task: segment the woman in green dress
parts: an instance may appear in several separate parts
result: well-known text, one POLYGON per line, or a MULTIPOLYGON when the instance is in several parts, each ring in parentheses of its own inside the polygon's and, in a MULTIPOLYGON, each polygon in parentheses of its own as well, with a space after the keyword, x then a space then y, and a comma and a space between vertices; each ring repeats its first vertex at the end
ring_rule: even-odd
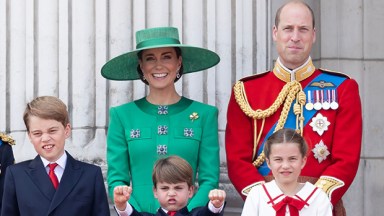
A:
POLYGON ((175 87, 175 83, 183 74, 205 70, 217 64, 221 60, 217 54, 207 49, 185 45, 180 43, 177 29, 172 27, 161 27, 146 29, 136 32, 136 49, 132 51, 116 57, 106 63, 100 71, 105 78, 112 80, 131 80, 140 79, 149 86, 149 94, 144 98, 115 107, 110 108, 109 128, 107 138, 108 186, 110 196, 113 196, 113 190, 116 186, 132 184, 133 192, 129 201, 132 206, 138 211, 155 213, 159 207, 159 202, 153 197, 152 171, 154 163, 160 158, 172 155, 177 155, 187 160, 193 168, 198 190, 188 204, 188 209, 207 204, 209 191, 218 187, 220 166, 218 136, 218 108, 188 99, 178 94, 175 87))

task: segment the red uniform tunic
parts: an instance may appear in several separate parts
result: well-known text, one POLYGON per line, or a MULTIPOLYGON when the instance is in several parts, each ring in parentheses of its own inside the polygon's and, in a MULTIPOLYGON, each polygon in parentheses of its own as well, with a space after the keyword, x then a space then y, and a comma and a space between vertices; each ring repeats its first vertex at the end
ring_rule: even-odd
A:
MULTIPOLYGON (((305 180, 311 180, 328 194, 333 205, 337 203, 350 186, 357 172, 360 156, 362 132, 362 114, 357 82, 342 74, 322 71, 314 68, 310 59, 301 70, 296 72, 295 79, 300 82, 303 89, 307 86, 324 91, 331 88, 336 89, 338 109, 322 109, 311 112, 315 113, 307 121, 302 131, 309 147, 307 162, 301 173, 305 180), (344 80, 336 86, 329 80, 315 81, 314 79, 323 73, 335 78, 344 80), (322 132, 309 124, 315 120, 315 117, 321 118, 325 123, 329 123, 322 132), (317 154, 315 158, 314 150, 323 155, 323 161, 317 154), (326 149, 320 147, 322 142, 326 149)), ((230 179, 237 190, 244 198, 252 187, 271 177, 261 175, 253 164, 254 132, 254 119, 246 115, 239 105, 235 98, 234 92, 232 92, 228 108, 226 134, 226 148, 228 172, 230 179)), ((273 71, 241 79, 247 102, 253 110, 265 110, 273 104, 286 83, 291 80, 291 74, 279 65, 279 60, 273 71)), ((279 118, 282 110, 282 106, 274 113, 265 119, 265 123, 262 127, 262 120, 257 120, 257 126, 256 130, 258 135, 263 127, 257 146, 258 151, 268 133, 279 118)), ((304 108, 302 113, 310 112, 304 108)))

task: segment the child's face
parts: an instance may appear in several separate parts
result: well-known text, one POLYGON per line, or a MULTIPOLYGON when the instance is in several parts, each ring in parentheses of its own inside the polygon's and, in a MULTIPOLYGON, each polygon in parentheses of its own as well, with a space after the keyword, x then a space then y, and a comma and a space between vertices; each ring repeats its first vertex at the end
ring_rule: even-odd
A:
POLYGON ((283 185, 296 184, 302 168, 303 168, 306 162, 306 157, 303 157, 299 149, 299 145, 296 143, 280 143, 271 145, 271 152, 269 158, 267 161, 268 166, 271 170, 274 177, 277 183, 283 185))
POLYGON ((186 206, 188 202, 189 198, 193 197, 193 186, 189 187, 187 183, 183 182, 175 184, 166 183, 162 182, 158 182, 156 188, 154 188, 154 194, 155 198, 157 198, 161 206, 169 211, 177 211, 186 206))
POLYGON ((60 122, 51 119, 49 120, 40 118, 35 116, 31 116, 29 123, 29 131, 28 135, 31 142, 33 144, 36 151, 39 155, 51 162, 54 162, 64 154, 64 149, 65 141, 70 135, 70 127, 69 123, 65 128, 60 122))

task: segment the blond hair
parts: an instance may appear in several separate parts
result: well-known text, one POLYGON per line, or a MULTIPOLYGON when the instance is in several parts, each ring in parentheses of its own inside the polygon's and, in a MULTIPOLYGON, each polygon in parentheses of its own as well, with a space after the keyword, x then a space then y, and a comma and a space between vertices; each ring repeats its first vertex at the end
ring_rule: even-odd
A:
POLYGON ((24 122, 28 132, 29 132, 29 127, 30 117, 33 116, 48 120, 52 119, 57 121, 61 123, 65 127, 69 122, 69 118, 68 114, 67 107, 59 98, 51 96, 42 96, 34 99, 26 105, 26 106, 23 117, 24 122))

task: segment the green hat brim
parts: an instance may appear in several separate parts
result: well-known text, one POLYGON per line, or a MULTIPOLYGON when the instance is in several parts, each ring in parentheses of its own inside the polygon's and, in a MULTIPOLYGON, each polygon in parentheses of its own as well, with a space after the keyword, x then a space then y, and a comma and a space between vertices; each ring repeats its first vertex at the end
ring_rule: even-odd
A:
POLYGON ((107 79, 114 80, 135 80, 140 79, 137 69, 139 63, 137 53, 143 50, 155 48, 172 47, 180 47, 182 54, 183 74, 195 72, 204 70, 214 66, 219 63, 220 57, 214 52, 207 49, 196 47, 180 44, 164 44, 157 46, 153 46, 135 50, 118 56, 110 60, 102 67, 101 72, 102 76, 107 79))

